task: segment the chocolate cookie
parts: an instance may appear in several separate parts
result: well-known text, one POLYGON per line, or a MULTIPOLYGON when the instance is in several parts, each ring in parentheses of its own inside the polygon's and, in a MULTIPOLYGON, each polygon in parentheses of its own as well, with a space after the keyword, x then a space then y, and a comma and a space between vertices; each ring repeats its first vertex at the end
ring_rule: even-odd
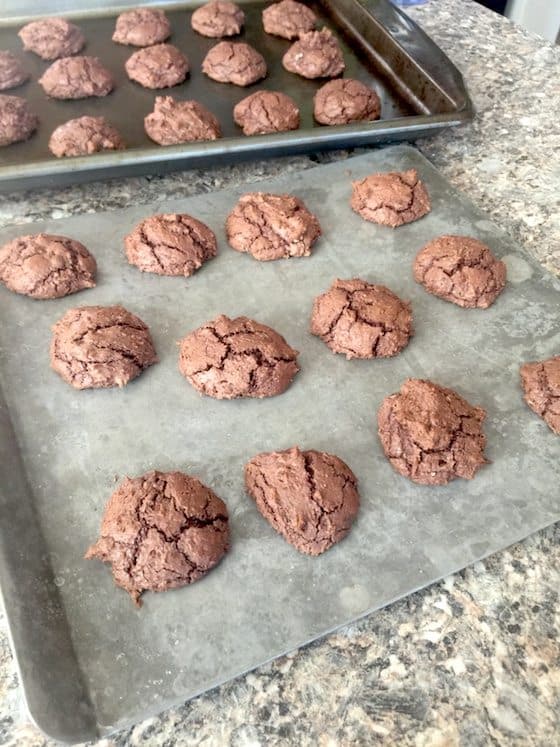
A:
POLYGON ((409 303, 402 300, 385 286, 370 284, 360 279, 344 280, 336 279, 327 292, 317 297, 314 302, 311 324, 311 333, 321 338, 333 352, 346 355, 347 359, 356 358, 364 359, 395 356, 408 344, 413 332, 411 307, 409 303))
POLYGON ((161 145, 169 145, 202 140, 214 140, 221 137, 220 125, 216 117, 205 107, 197 101, 178 101, 169 96, 156 97, 153 111, 145 117, 144 122, 145 131, 152 140, 161 145))
POLYGON ((279 195, 257 192, 243 195, 228 217, 226 223, 226 234, 231 247, 237 251, 250 253, 258 261, 267 261, 285 258, 309 256, 313 245, 321 235, 321 228, 317 219, 306 207, 299 198, 286 194, 279 195))
POLYGON ((30 75, 25 69, 19 58, 7 50, 0 50, 0 91, 10 89, 21 85, 29 79, 30 75))
POLYGON ((543 361, 528 363, 521 366, 520 373, 525 399, 529 407, 545 421, 554 433, 560 435, 560 355, 543 361))
POLYGON ((130 264, 135 265, 142 271, 163 275, 189 277, 207 261, 217 255, 217 243, 215 235, 205 224, 186 214, 160 214, 151 216, 141 222, 124 240, 127 257, 130 264))
POLYGON ((146 8, 139 8, 121 13, 117 19, 112 39, 115 42, 120 44, 141 47, 151 46, 165 41, 171 34, 170 24, 165 14, 162 10, 146 8))
POLYGON ((49 149, 57 157, 68 157, 92 154, 108 150, 120 150, 126 147, 118 131, 103 117, 95 117, 86 115, 69 121, 57 127, 53 132, 49 140, 49 149))
POLYGON ((114 582, 129 593, 137 606, 141 605, 140 598, 144 591, 159 592, 191 584, 205 575, 217 564, 228 550, 229 531, 227 506, 216 494, 197 479, 181 472, 167 472, 153 471, 136 478, 126 478, 111 496, 105 508, 99 539, 86 552, 85 559, 97 559, 111 564, 114 582))
POLYGON ((59 99, 79 99, 93 96, 98 97, 103 97, 109 94, 114 88, 114 82, 111 74, 102 64, 98 58, 86 56, 76 56, 63 58, 56 61, 46 70, 38 81, 48 96, 59 99))
POLYGON ((33 52, 45 60, 52 60, 77 54, 85 46, 85 39, 80 29, 75 25, 62 18, 46 18, 41 20, 30 22, 19 31, 18 35, 22 41, 25 50, 33 52))
POLYGON ((38 127, 39 119, 31 110, 27 101, 21 97, 5 95, 0 95, 0 146, 4 146, 29 139, 29 138, 38 127))
POLYGON ((235 36, 241 32, 245 21, 245 15, 243 11, 239 6, 232 2, 225 2, 221 0, 216 0, 205 4, 194 11, 191 18, 191 25, 194 30, 205 37, 215 38, 235 36))
POLYGON ((342 125, 357 121, 371 121, 379 119, 381 111, 381 103, 379 97, 375 91, 357 80, 351 79, 336 79, 328 82, 317 91, 314 98, 314 117, 317 122, 326 125, 342 125))
POLYGON ((263 26, 266 33, 284 38, 290 40, 297 38, 302 34, 313 30, 317 19, 315 13, 305 5, 294 0, 283 0, 280 2, 276 3, 263 10, 262 15, 263 26))
POLYGON ((430 293, 465 308, 488 308, 496 299, 505 287, 507 270, 504 263, 496 259, 489 248, 478 240, 463 236, 441 236, 429 242, 417 255, 414 264, 414 278, 430 293))
POLYGON ((315 556, 324 552, 347 535, 358 512, 360 499, 357 489, 357 479, 349 467, 339 458, 330 454, 313 450, 301 451, 296 447, 284 451, 258 454, 245 465, 245 483, 247 491, 255 501, 259 511, 275 530, 300 552, 315 556))
POLYGON ((288 131, 298 129, 300 122, 299 110, 294 100, 282 92, 259 91, 241 100, 234 108, 234 121, 242 128, 245 135, 254 135, 288 131))
POLYGON ((202 71, 209 77, 217 82, 230 83, 244 87, 250 85, 267 76, 267 66, 263 56, 248 44, 239 42, 235 43, 228 41, 223 41, 211 48, 202 63, 202 71))
POLYGON ((353 210, 366 220, 391 227, 395 227, 415 221, 430 212, 431 206, 429 196, 415 168, 404 172, 391 172, 374 174, 353 183, 351 206, 353 210))
POLYGON ((443 485, 457 478, 472 479, 480 467, 487 463, 484 454, 486 439, 481 427, 487 413, 482 408, 472 406, 454 391, 425 380, 407 379, 401 388, 400 392, 387 397, 382 403, 378 413, 378 430, 383 449, 391 464, 398 473, 417 483, 425 485, 443 485))
POLYGON ((153 89, 172 87, 181 83, 185 80, 189 71, 189 63, 187 57, 174 46, 170 44, 159 44, 141 49, 131 55, 124 65, 129 78, 146 88, 153 89))
POLYGON ((180 342, 179 370, 196 390, 203 394, 218 399, 230 399, 243 397, 261 398, 279 395, 288 388, 299 369, 297 362, 297 352, 289 346, 284 338, 271 328, 246 317, 231 318, 221 315, 188 335, 180 342))
POLYGON ((63 236, 42 233, 34 235, 26 235, 15 238, 0 248, 0 280, 11 291, 38 299, 48 299, 59 298, 95 286, 96 266, 95 259, 79 241, 63 236))
POLYGON ((138 376, 148 367, 158 361, 148 327, 139 318, 120 306, 85 306, 69 309, 54 326, 50 352, 52 368, 69 384, 77 389, 123 386, 138 376))
POLYGON ((286 52, 282 60, 284 68, 307 79, 330 78, 340 75, 346 69, 343 55, 337 40, 329 29, 323 29, 319 31, 311 31, 301 34, 299 39, 286 52))

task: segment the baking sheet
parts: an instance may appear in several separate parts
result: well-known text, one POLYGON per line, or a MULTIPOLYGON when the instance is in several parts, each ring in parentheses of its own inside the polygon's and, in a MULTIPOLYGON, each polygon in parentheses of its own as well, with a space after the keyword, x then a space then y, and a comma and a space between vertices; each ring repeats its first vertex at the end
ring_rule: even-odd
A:
POLYGON ((105 734, 212 687, 461 568, 559 519, 560 441, 523 402, 518 377, 519 362, 556 355, 560 349, 558 318, 560 285, 454 189, 412 147, 398 146, 257 184, 259 189, 298 194, 319 217, 324 233, 310 259, 260 263, 227 247, 223 221, 243 188, 111 212, 47 221, 0 231, 0 244, 22 232, 51 231, 83 240, 99 260, 98 287, 61 300, 38 302, 0 290, 1 381, 4 392, 0 508, 0 578, 31 715, 48 734, 71 742, 105 734), (231 519, 232 551, 207 578, 186 589, 146 596, 143 608, 137 611, 126 593, 114 587, 108 567, 81 557, 97 535, 103 508, 118 479, 153 469, 182 469, 199 477, 227 502, 231 519), (350 465, 359 479, 362 506, 350 536, 318 559, 301 556, 269 527, 243 490, 243 465, 254 453, 296 445, 336 453, 350 465), (376 408, 409 376, 432 378, 487 409, 488 465, 470 482, 458 480, 442 488, 420 487, 397 475, 385 460, 376 435, 376 408), (280 397, 259 401, 217 401, 199 396, 178 373, 176 340, 219 313, 251 316, 277 329, 300 353, 301 370, 290 389, 280 397), (150 326, 161 361, 124 389, 75 392, 48 368, 50 326, 71 306, 122 303, 150 326), (312 302, 337 277, 383 282, 412 303, 416 335, 402 354, 389 360, 347 361, 307 332, 312 302), (509 284, 494 306, 485 311, 460 309, 425 293, 412 279, 411 264, 418 249, 431 238, 450 231, 484 239, 508 265, 509 284), (145 275, 126 263, 121 240, 139 220, 157 211, 188 211, 216 230, 220 254, 189 280, 145 275), (418 168, 430 192, 434 211, 422 220, 395 230, 364 222, 348 208, 352 180, 377 170, 418 168))

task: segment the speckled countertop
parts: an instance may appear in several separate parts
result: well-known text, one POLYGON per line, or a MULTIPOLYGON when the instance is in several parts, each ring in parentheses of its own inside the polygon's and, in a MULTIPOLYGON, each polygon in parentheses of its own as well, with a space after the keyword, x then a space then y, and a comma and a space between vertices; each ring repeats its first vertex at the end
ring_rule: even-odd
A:
MULTIPOLYGON (((323 640, 99 744, 106 745, 231 745, 235 747, 287 745, 328 747, 377 744, 421 747, 560 746, 560 529, 557 525, 463 572, 395 604, 323 640)), ((409 12, 462 69, 479 115, 472 125, 416 144, 446 176, 549 268, 560 275, 560 49, 524 32, 469 0, 434 0, 409 12)), ((29 222, 47 216, 58 217, 191 194, 315 165, 308 157, 298 157, 148 179, 142 178, 1 197, 0 225, 29 222)), ((0 610, 0 745, 50 745, 26 717, 6 634, 5 619, 0 610)), ((330 154, 319 161, 346 155, 330 154)))

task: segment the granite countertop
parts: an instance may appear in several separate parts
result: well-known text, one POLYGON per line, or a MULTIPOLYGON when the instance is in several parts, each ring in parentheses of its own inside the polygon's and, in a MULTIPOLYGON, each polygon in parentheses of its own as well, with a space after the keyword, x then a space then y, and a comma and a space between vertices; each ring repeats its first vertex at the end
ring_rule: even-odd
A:
MULTIPOLYGON (((324 639, 99 744, 104 745, 231 745, 237 747, 268 745, 392 745, 422 747, 482 747, 486 745, 560 745, 560 528, 559 524, 324 639)), ((474 124, 417 142, 417 146, 442 172, 548 268, 560 275, 560 131, 558 126, 560 50, 468 0, 433 0, 409 12, 463 71, 478 113, 474 124)), ((338 153, 312 158, 298 157, 150 178, 138 178, 2 197, 0 204, 0 225, 102 210, 196 193, 299 169, 348 154, 338 153)), ((51 745, 27 719, 6 634, 5 616, 0 610, 0 745, 51 745)))

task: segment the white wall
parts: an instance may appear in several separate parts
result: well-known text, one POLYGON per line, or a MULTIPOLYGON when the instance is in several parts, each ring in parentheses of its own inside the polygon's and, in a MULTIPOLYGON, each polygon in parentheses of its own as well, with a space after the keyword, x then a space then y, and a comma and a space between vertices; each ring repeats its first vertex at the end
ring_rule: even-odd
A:
POLYGON ((518 23, 531 31, 538 33, 553 42, 556 41, 560 28, 560 0, 509 0, 507 7, 506 14, 510 19, 518 23))

